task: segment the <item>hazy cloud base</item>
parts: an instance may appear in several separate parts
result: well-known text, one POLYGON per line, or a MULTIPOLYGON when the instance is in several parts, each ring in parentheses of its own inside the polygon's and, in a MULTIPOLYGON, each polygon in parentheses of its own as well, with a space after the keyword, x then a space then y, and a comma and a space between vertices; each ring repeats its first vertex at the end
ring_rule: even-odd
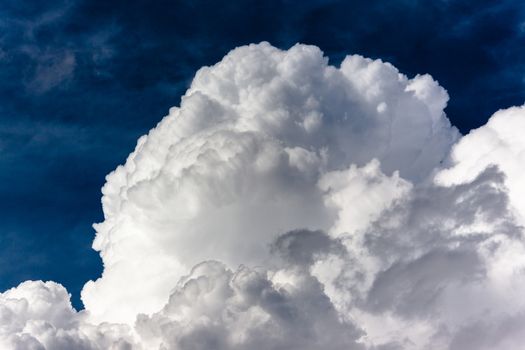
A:
POLYGON ((486 125, 462 137, 443 113, 449 95, 427 74, 408 79, 389 63, 348 55, 339 67, 330 66, 318 47, 297 45, 285 52, 263 43, 234 49, 216 65, 199 70, 181 102, 148 135, 141 137, 125 164, 108 175, 102 198, 105 220, 95 226, 97 235, 93 245, 105 263, 102 277, 86 284, 81 295, 86 309, 78 312, 71 307, 67 291, 58 283, 29 281, 0 295, 0 346, 9 349, 492 349, 517 349, 525 340, 525 302, 520 301, 525 289, 525 251, 522 226, 525 219, 523 192, 525 109, 520 106, 497 112, 486 125))

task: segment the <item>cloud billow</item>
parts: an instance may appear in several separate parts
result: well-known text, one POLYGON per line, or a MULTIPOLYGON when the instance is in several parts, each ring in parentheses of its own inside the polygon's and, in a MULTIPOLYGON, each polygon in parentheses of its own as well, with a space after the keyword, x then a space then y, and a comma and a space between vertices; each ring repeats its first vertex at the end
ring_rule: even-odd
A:
POLYGON ((26 349, 371 349, 516 349, 525 338, 521 323, 525 306, 519 299, 525 291, 523 229, 525 210, 519 192, 525 185, 520 176, 525 145, 518 136, 525 120, 522 106, 496 113, 486 125, 462 137, 443 112, 449 98, 445 90, 427 74, 410 79, 386 62, 348 55, 338 68, 330 65, 317 46, 296 45, 285 52, 265 43, 236 48, 214 66, 201 68, 180 103, 147 135, 141 137, 126 163, 108 175, 103 191, 104 221, 95 225, 96 237, 93 246, 103 258, 104 270, 100 279, 86 283, 81 295, 86 309, 78 312, 71 307, 66 289, 54 282, 27 282, 0 295, 0 342, 4 347, 26 349))

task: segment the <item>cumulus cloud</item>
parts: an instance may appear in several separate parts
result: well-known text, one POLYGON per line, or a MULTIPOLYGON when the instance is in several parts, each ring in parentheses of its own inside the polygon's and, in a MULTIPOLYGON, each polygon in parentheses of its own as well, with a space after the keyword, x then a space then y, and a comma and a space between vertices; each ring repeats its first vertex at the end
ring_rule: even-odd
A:
POLYGON ((93 245, 105 262, 101 279, 87 282, 81 294, 86 310, 72 310, 66 290, 53 282, 27 282, 0 295, 0 340, 7 348, 158 349, 516 349, 525 337, 523 325, 525 281, 525 250, 522 227, 525 209, 520 193, 525 187, 521 174, 525 145, 519 135, 525 127, 525 109, 518 107, 496 113, 486 125, 462 138, 443 113, 449 95, 428 74, 409 79, 388 63, 355 55, 346 57, 339 67, 332 66, 317 47, 298 45, 284 51, 265 43, 234 49, 216 65, 200 69, 181 102, 148 135, 141 137, 126 163, 108 175, 103 191, 104 221, 95 225, 97 233, 93 245))
POLYGON ((168 303, 161 311, 150 316, 139 316, 137 322, 137 330, 143 337, 143 342, 152 348, 161 347, 179 349, 268 349, 363 349, 362 345, 355 343, 360 332, 350 323, 340 320, 336 311, 317 280, 300 269, 282 270, 270 277, 265 273, 242 266, 234 272, 217 262, 204 262, 193 268, 190 275, 182 279, 175 290, 171 295, 168 303))
MULTIPOLYGON (((448 98, 446 92, 427 75, 408 79, 389 64, 356 56, 348 56, 338 68, 331 66, 317 47, 298 45, 285 52, 263 43, 235 49, 214 67, 205 67, 198 71, 179 108, 174 108, 148 135, 141 138, 126 163, 109 175, 103 190, 104 223, 98 224, 94 248, 101 252, 105 268, 102 278, 85 286, 82 297, 92 316, 98 320, 131 321, 138 312, 153 312, 162 306, 172 286, 165 281, 176 280, 196 263, 209 259, 222 261, 231 266, 263 264, 268 257, 266 246, 270 244, 276 234, 300 228, 329 230, 336 213, 326 202, 325 193, 328 181, 345 182, 338 174, 352 165, 363 166, 375 158, 387 175, 398 171, 401 176, 414 181, 425 179, 445 156, 459 134, 442 113, 448 98), (130 288, 115 293, 123 283, 130 288), (323 176, 330 178, 318 184, 323 176)), ((385 206, 378 188, 378 206, 385 206)), ((371 216, 375 202, 370 198, 371 216)))
MULTIPOLYGON (((328 294, 343 315, 349 315, 365 330, 368 344, 399 344, 404 349, 449 349, 465 329, 471 328, 472 322, 478 321, 498 326, 508 317, 519 316, 524 306, 517 296, 524 291, 524 250, 522 229, 513 216, 504 184, 504 175, 492 166, 468 183, 450 187, 421 185, 413 188, 401 199, 384 211, 368 228, 342 239, 351 254, 347 259, 318 260, 314 274, 327 286, 328 294), (507 300, 517 300, 511 304, 507 300)), ((497 347, 507 349, 514 347, 497 347)))
POLYGON ((53 349, 65 349, 110 349, 119 350, 130 349, 132 342, 132 335, 129 326, 103 324, 96 326, 86 323, 82 313, 78 313, 72 308, 68 294, 64 287, 54 282, 26 281, 17 287, 0 294, 0 345, 2 349, 30 350, 53 349))
POLYGON ((525 129, 525 106, 521 106, 498 111, 489 120, 486 125, 472 131, 461 139, 453 148, 451 159, 451 167, 443 170, 437 175, 436 182, 443 185, 459 184, 468 182, 489 166, 495 165, 505 173, 505 186, 509 188, 508 195, 510 199, 515 213, 521 217, 522 223, 525 218, 525 197, 521 194, 525 193, 525 181, 523 181, 523 175, 525 171, 525 139, 522 134, 525 129))

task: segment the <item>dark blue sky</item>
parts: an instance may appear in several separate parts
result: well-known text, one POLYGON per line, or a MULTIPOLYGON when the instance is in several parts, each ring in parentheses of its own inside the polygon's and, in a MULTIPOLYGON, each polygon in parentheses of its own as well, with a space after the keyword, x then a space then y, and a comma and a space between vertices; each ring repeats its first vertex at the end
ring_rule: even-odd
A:
POLYGON ((318 45, 335 65, 347 54, 356 53, 389 61, 406 74, 429 73, 447 89, 451 97, 447 111, 449 119, 464 132, 483 124, 496 109, 525 103, 525 1, 388 0, 382 1, 132 1, 22 1, 2 0, 0 4, 0 262, 0 289, 5 289, 27 279, 52 279, 65 285, 73 295, 75 305, 80 306, 79 291, 86 280, 95 278, 101 273, 101 261, 90 247, 94 234, 91 224, 102 220, 100 191, 105 175, 121 163, 134 147, 136 139, 155 125, 180 98, 198 67, 215 63, 235 46, 266 40, 283 49, 299 42, 318 45))

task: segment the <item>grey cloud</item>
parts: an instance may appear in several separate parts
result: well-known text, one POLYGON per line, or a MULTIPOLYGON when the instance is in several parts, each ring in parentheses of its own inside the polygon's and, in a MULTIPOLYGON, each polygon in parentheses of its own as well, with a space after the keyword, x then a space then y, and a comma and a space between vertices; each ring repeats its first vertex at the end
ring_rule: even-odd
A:
POLYGON ((287 349, 363 349, 356 341, 360 333, 352 324, 341 321, 318 281, 304 272, 296 270, 289 272, 298 283, 293 286, 281 285, 273 281, 264 273, 244 267, 231 271, 221 263, 210 261, 196 266, 190 275, 183 278, 162 311, 151 316, 141 315, 137 321, 137 328, 147 344, 173 349, 287 349))
POLYGON ((515 315, 504 315, 496 321, 484 320, 480 320, 462 329, 455 334, 450 346, 450 350, 488 350, 492 349, 505 350, 511 350, 520 349, 525 342, 525 313, 519 313, 515 315))
MULTIPOLYGON (((329 293, 334 300, 348 300, 342 304, 349 314, 365 312, 378 317, 393 317, 400 328, 416 324, 421 327, 422 339, 411 345, 401 343, 403 338, 393 337, 390 346, 397 343, 408 349, 425 347, 433 343, 435 348, 465 348, 461 342, 469 343, 469 334, 478 332, 477 328, 468 328, 472 320, 492 324, 490 332, 496 332, 502 321, 500 313, 510 313, 510 318, 521 309, 503 311, 499 294, 501 279, 510 282, 500 275, 511 262, 505 262, 505 254, 522 254, 524 247, 523 231, 518 219, 511 210, 504 174, 494 165, 486 169, 471 182, 447 187, 426 183, 415 186, 406 196, 397 201, 363 232, 344 237, 343 241, 349 249, 349 256, 343 264, 339 275, 329 283, 337 292, 329 293)), ((514 261, 516 271, 505 272, 515 276, 517 285, 521 285, 524 274, 517 272, 524 268, 520 262, 514 261)), ((490 341, 500 340, 508 337, 512 343, 515 334, 501 332, 490 341)), ((372 346, 380 346, 382 341, 372 341, 372 346)), ((418 338, 413 334, 412 339, 418 338)))
POLYGON ((483 278, 484 273, 483 264, 474 251, 457 249, 449 251, 443 250, 434 250, 422 256, 407 262, 397 262, 377 275, 364 303, 363 307, 374 312, 392 311, 404 317, 428 318, 433 317, 439 312, 439 298, 444 289, 456 283, 471 283, 483 278))
POLYGON ((322 231, 313 231, 305 229, 301 230, 294 230, 278 236, 271 246, 272 252, 283 258, 286 261, 290 263, 308 267, 324 255, 331 254, 339 254, 344 255, 346 251, 341 241, 331 237, 322 231))
POLYGON ((503 183, 504 175, 495 167, 489 167, 472 182, 451 187, 433 186, 422 186, 414 190, 410 196, 386 211, 382 218, 373 225, 366 237, 366 245, 374 255, 381 256, 385 259, 407 258, 433 250, 457 244, 468 246, 484 240, 495 233, 510 235, 519 234, 521 228, 509 209, 509 199, 503 183), (485 231, 474 228, 467 234, 453 234, 457 230, 472 225, 480 219, 495 226, 493 230, 485 231), (397 221, 395 227, 391 227, 391 221, 397 221))

